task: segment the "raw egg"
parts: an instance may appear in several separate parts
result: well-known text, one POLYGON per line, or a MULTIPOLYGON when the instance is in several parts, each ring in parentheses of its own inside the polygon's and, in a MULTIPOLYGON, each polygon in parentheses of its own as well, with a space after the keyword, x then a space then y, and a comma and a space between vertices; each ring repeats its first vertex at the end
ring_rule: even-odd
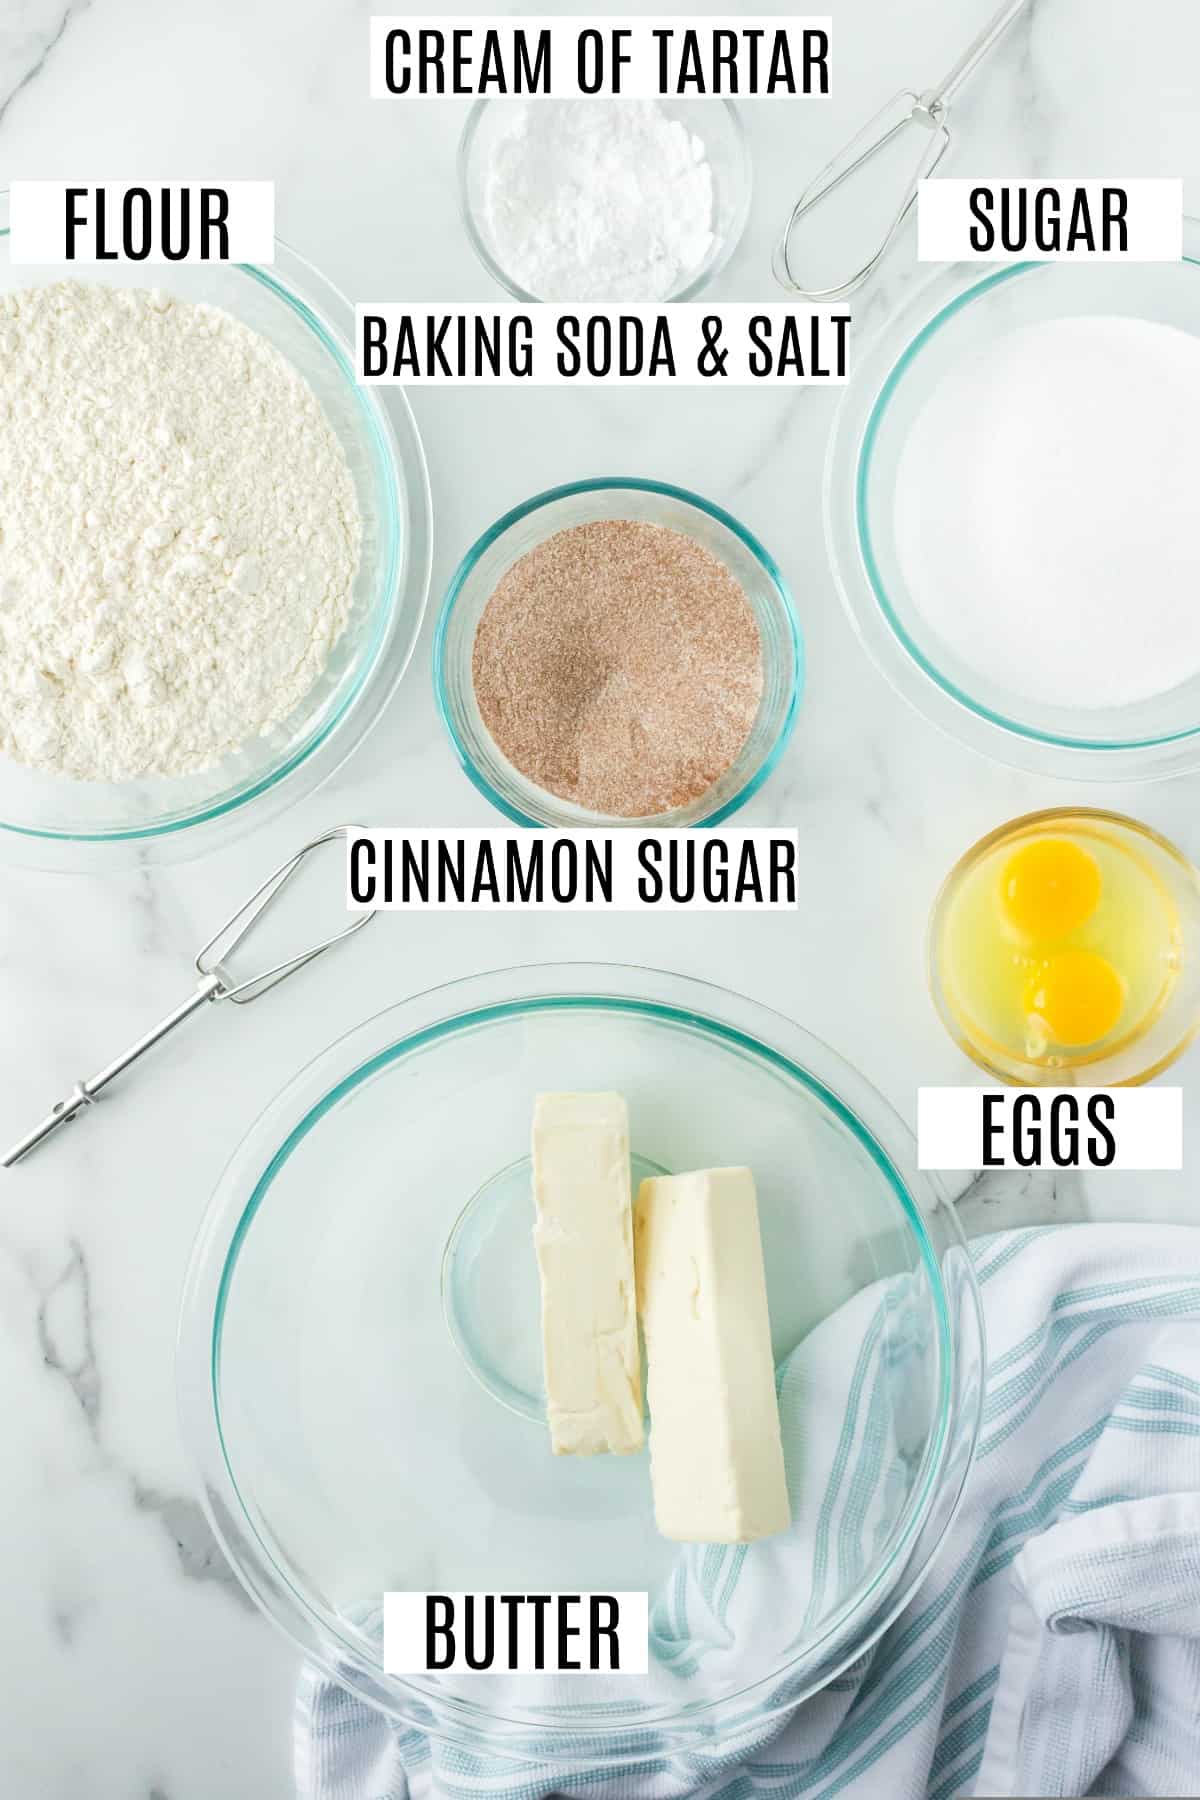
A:
POLYGON ((1079 844, 1067 838, 1049 837, 1031 840, 1015 851, 1006 862, 1001 875, 1001 901, 1005 917, 1022 936, 1038 942, 1055 941, 1082 926, 1095 912, 1102 894, 1102 879, 1097 859, 1079 844))
POLYGON ((1181 924, 1172 894, 1139 842, 1136 829, 1106 815, 1063 815, 1027 820, 984 841, 952 876, 935 911, 931 955, 935 993, 961 1041, 986 1066, 1024 1079, 1096 1063, 1149 1028, 1165 1006, 1180 965, 1181 924))
POLYGON ((1081 1048, 1099 1043, 1117 1028, 1124 1006, 1124 982, 1110 961, 1093 951, 1069 948, 1050 958, 1028 985, 1024 1002, 1030 1019, 1044 1026, 1048 1040, 1069 1048, 1081 1048))

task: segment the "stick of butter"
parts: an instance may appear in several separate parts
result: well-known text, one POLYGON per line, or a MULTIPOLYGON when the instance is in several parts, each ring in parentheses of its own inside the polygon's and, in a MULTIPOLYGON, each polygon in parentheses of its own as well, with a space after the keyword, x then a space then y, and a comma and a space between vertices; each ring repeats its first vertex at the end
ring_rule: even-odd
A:
POLYGON ((536 1220, 534 1235, 541 1284, 544 1375, 552 1447, 555 1454, 628 1453, 640 1449, 644 1440, 641 1375, 635 1301, 628 1123, 625 1101, 616 1093, 539 1094, 535 1103, 532 1137, 533 1179, 536 1220))
POLYGON ((635 1232, 638 1301, 646 1347, 652 1480, 657 1524, 664 1537, 682 1542, 743 1543, 785 1530, 790 1523, 755 1186, 748 1168, 726 1168, 642 1180, 637 1198, 635 1232))

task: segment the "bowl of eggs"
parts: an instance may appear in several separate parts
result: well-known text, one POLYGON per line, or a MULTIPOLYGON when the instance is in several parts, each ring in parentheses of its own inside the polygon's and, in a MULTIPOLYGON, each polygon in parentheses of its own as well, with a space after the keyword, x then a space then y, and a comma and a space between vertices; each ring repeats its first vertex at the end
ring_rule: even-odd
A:
POLYGON ((975 844, 950 872, 932 909, 928 950, 930 991, 946 1029, 972 1060, 1004 1081, 1022 1084, 1128 1085, 1146 1082, 1175 1060, 1189 1044, 1200 1020, 1200 978, 1194 953, 1200 938, 1200 877, 1178 847, 1136 820, 1098 809, 1076 808, 1037 812, 1004 825, 975 844))

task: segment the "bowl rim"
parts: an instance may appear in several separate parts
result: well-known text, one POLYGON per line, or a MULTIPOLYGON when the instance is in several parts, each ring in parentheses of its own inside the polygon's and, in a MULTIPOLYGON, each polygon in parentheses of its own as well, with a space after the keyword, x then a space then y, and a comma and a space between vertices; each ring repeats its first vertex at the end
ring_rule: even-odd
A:
MULTIPOLYGON (((738 106, 725 96, 693 96, 666 97, 668 104, 702 103, 723 108, 731 124, 738 164, 742 174, 741 191, 729 231, 714 244, 713 251, 683 285, 658 301, 629 304, 672 304, 692 301, 725 269, 740 244, 748 223, 754 188, 754 164, 744 120, 738 106)), ((514 299, 526 304, 543 304, 541 298, 521 286, 506 272, 493 255, 470 200, 470 169, 475 140, 488 107, 520 97, 514 96, 483 96, 474 100, 465 119, 456 154, 456 193, 461 224, 477 259, 491 278, 514 299)), ((622 304, 618 302, 598 302, 594 304, 622 304)))
MULTIPOLYGON (((743 806, 760 788, 780 762, 794 729, 806 679, 805 645, 792 593, 779 565, 754 534, 721 506, 679 485, 638 477, 598 476, 562 484, 540 492, 502 514, 478 536, 460 560, 448 584, 435 625, 432 652, 432 675, 437 711, 463 772, 477 789, 505 818, 522 827, 543 828, 544 822, 511 803, 494 786, 470 752, 458 728, 450 698, 447 677, 447 639, 454 610, 480 558, 511 529, 538 510, 574 496, 608 491, 642 493, 665 497, 699 511, 729 531, 752 554, 778 595, 792 654, 793 672, 786 707, 772 746, 738 791, 710 813, 692 822, 692 828, 714 828, 743 806)), ((648 819, 624 819, 586 814, 577 822, 586 829, 668 829, 670 814, 648 819)))
MULTIPOLYGON (((52 866, 113 867, 111 852, 137 858, 151 850, 166 857, 196 855, 226 826, 264 822, 266 806, 246 816, 255 802, 274 798, 273 816, 319 786, 337 770, 375 724, 411 661, 428 604, 432 559, 432 498, 424 448, 404 390, 394 390, 394 416, 371 386, 356 382, 353 349, 354 308, 338 286, 281 238, 276 237, 273 265, 232 262, 224 266, 263 286, 293 312, 319 344, 357 402, 366 441, 379 473, 382 514, 375 617, 361 665, 335 710, 280 761, 236 791, 187 811, 160 815, 152 824, 77 831, 0 820, 0 857, 20 862, 48 857, 52 866), (309 784, 281 794, 290 776, 307 769, 309 784), (352 719, 361 727, 355 735, 344 729, 352 719)), ((9 189, 0 187, 0 247, 11 233, 9 189)), ((59 271, 62 281, 101 279, 89 265, 59 271)))
MULTIPOLYGON (((948 735, 1010 766, 1066 778, 1112 781, 1164 778, 1194 768, 1200 759, 1200 723, 1158 736, 1122 739, 1069 735, 1014 720, 971 696, 961 685, 943 674, 899 619, 879 568, 871 536, 866 498, 872 455, 887 409, 902 379, 934 337, 966 307, 1000 287, 1058 266, 1051 260, 1028 259, 999 268, 961 262, 940 267, 911 290, 867 342, 838 405, 825 460, 823 502, 827 550, 840 600, 860 642, 893 689, 915 710, 948 735)), ((1200 221, 1184 215, 1184 253, 1174 268, 1189 265, 1200 271, 1200 221)))
MULTIPOLYGON (((767 1695, 754 1720, 775 1717, 830 1681, 881 1637, 932 1567, 961 1502, 980 1428, 984 1384, 965 1403, 956 1391, 961 1353, 952 1328, 945 1281, 918 1201, 876 1129, 859 1116, 866 1109, 911 1156, 913 1134, 873 1085, 829 1046, 778 1011, 715 984, 663 970, 609 963, 524 964, 451 980, 387 1007, 337 1039, 294 1076, 253 1123, 220 1177, 193 1247, 181 1298, 176 1377, 181 1432, 209 1522, 237 1578, 260 1609, 318 1668, 389 1716, 443 1737, 448 1719, 459 1742, 464 1732, 502 1754, 529 1754, 497 1741, 496 1732, 536 1730, 540 1753, 554 1759, 577 1755, 580 1721, 557 1722, 510 1706, 504 1716, 470 1701, 447 1697, 413 1678, 384 1677, 372 1658, 312 1606, 274 1559, 242 1499, 220 1425, 220 1336, 236 1259, 271 1183, 297 1145, 354 1087, 416 1048, 486 1021, 562 1006, 616 1007, 705 1030, 732 1047, 750 1051, 798 1081, 853 1134, 895 1193, 929 1278, 936 1313, 938 1412, 916 1492, 888 1555, 789 1663, 733 1692, 682 1709, 630 1707, 606 1720, 606 1730, 629 1737, 628 1760, 645 1754, 644 1733, 657 1729, 682 1742, 711 1730, 731 1708, 767 1695), (777 1692, 798 1662, 826 1646, 834 1661, 802 1694, 777 1692), (939 1479, 951 1475, 946 1509, 925 1559, 915 1571, 904 1567, 942 1494, 939 1479), (865 1609, 897 1568, 900 1578, 883 1596, 865 1641, 837 1644, 851 1617, 865 1609), (967 1448, 952 1467, 947 1461, 957 1432, 967 1448), (397 1014, 414 1020, 414 1028, 395 1036, 397 1014)), ((913 1165, 919 1193, 945 1229, 949 1249, 964 1250, 963 1231, 939 1179, 913 1165)), ((982 1308, 973 1266, 962 1256, 980 1365, 986 1362, 982 1308)))

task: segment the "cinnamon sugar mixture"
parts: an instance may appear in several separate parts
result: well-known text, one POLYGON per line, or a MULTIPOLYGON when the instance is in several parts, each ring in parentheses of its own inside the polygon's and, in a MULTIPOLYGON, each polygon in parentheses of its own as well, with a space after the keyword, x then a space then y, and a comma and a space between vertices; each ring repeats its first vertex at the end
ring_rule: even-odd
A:
POLYGON ((473 647, 472 680, 483 721, 505 758, 538 787, 585 809, 617 818, 649 817, 686 805, 703 795, 734 762, 753 727, 764 683, 759 628, 741 585, 712 553, 678 530, 640 521, 606 519, 561 530, 520 558, 502 577, 482 613, 473 647))

